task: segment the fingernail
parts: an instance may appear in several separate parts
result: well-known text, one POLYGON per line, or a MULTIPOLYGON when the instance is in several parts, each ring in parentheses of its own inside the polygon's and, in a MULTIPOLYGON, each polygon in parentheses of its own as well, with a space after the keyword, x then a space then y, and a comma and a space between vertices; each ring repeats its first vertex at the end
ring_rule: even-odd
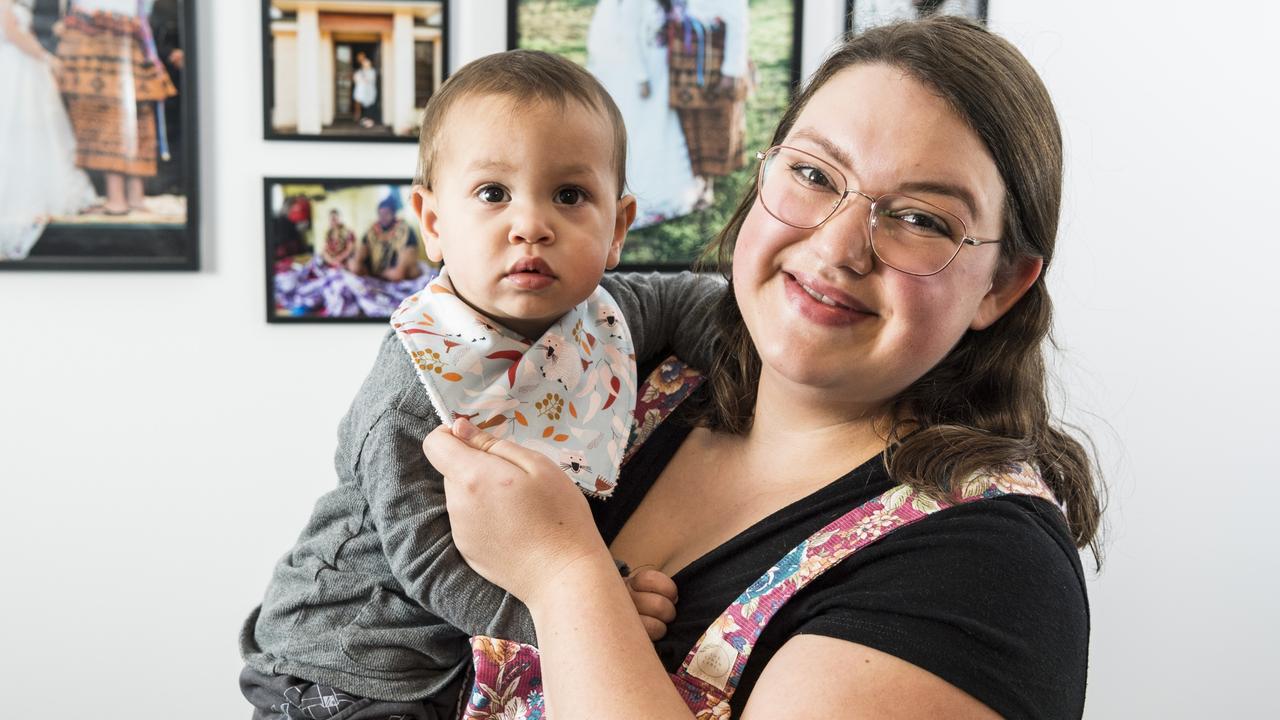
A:
POLYGON ((478 430, 467 418, 457 418, 452 425, 452 431, 455 436, 465 441, 469 440, 477 434, 478 430))

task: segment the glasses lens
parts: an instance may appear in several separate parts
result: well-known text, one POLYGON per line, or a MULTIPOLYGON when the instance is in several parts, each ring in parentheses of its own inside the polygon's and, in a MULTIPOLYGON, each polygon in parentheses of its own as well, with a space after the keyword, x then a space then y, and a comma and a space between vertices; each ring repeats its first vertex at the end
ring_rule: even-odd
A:
POLYGON ((809 228, 821 224, 834 210, 841 200, 844 190, 843 176, 828 164, 811 155, 784 147, 774 147, 766 154, 761 167, 760 196, 765 208, 780 221, 796 227, 809 228))
POLYGON ((872 243, 877 255, 887 264, 908 273, 924 275, 935 273, 945 267, 958 252, 965 233, 964 224, 958 217, 929 203, 901 195, 886 195, 877 200, 873 208, 873 222, 872 243))

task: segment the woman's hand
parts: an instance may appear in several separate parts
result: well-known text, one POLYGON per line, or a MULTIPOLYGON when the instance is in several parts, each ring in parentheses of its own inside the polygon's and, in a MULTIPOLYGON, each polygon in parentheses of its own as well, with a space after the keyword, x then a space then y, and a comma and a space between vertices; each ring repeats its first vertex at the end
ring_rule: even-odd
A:
POLYGON ((613 563, 594 524, 585 496, 548 457, 510 441, 495 439, 465 419, 457 419, 451 430, 443 424, 425 438, 422 448, 428 459, 444 477, 446 503, 455 543, 465 560, 482 576, 511 593, 533 609, 540 589, 568 577, 567 571, 581 561, 613 563))

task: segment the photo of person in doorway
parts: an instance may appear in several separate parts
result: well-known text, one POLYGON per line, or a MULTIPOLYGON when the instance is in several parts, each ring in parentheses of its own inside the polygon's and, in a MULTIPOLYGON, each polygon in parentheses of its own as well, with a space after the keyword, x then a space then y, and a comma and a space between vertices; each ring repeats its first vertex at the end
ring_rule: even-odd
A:
POLYGON ((360 52, 356 55, 356 67, 352 74, 354 109, 355 119, 362 128, 373 128, 377 123, 377 84, 378 74, 367 54, 360 52))
POLYGON ((298 0, 269 0, 263 3, 264 136, 268 139, 417 142, 422 113, 429 99, 447 76, 447 19, 450 0, 361 0, 357 2, 305 2, 298 0))

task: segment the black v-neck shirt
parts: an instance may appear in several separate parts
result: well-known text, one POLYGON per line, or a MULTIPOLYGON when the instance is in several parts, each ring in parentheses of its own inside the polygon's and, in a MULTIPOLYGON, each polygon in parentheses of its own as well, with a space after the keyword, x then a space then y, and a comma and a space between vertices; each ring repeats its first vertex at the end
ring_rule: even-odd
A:
MULTIPOLYGON (((845 639, 891 654, 939 676, 1008 718, 1079 718, 1083 711, 1087 666, 1089 618, 1083 569, 1060 511, 1044 499, 1008 496, 952 508, 896 531, 845 559, 792 598, 766 627, 752 654, 730 705, 738 718, 763 667, 787 639, 800 633, 845 639)), ((798 502, 781 509, 689 564, 673 577, 680 596, 676 618, 655 647, 668 672, 674 672, 702 633, 742 592, 788 552, 826 524, 893 486, 878 456, 798 502)), ((691 431, 678 409, 624 467, 616 491, 608 501, 591 500, 592 510, 605 542, 611 543, 691 431)))

